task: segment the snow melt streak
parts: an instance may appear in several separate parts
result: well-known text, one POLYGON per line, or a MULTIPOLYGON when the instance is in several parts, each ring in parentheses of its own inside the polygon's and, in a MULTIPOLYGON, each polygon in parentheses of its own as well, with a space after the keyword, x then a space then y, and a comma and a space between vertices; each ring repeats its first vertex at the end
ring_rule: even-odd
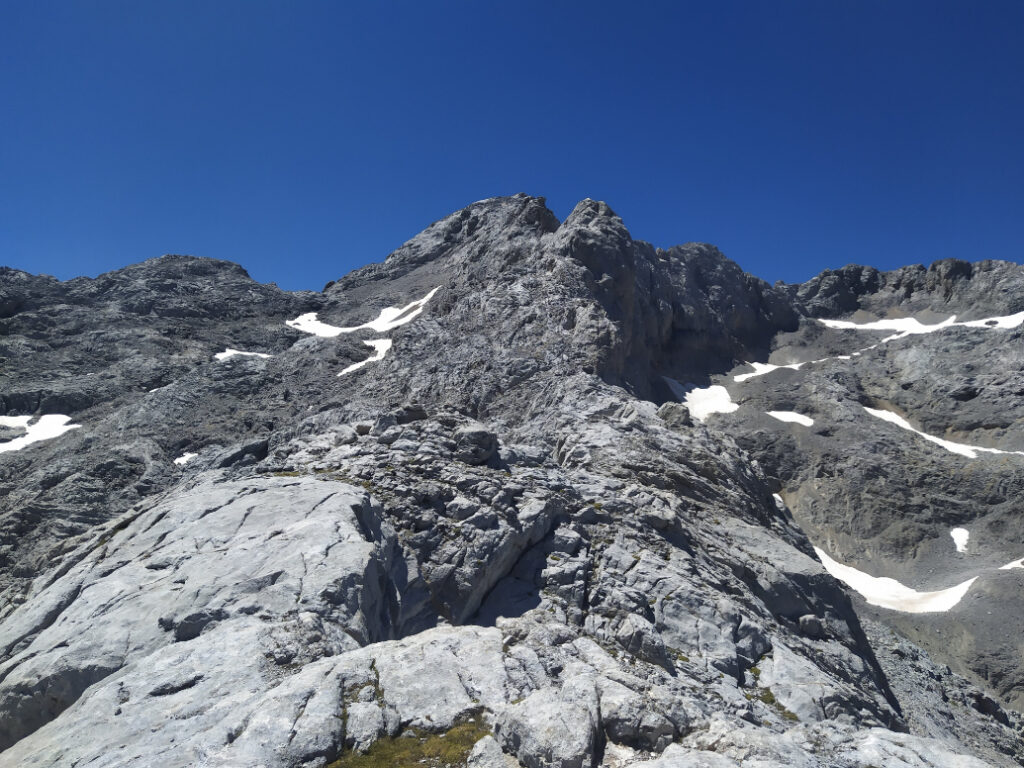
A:
POLYGON ((893 412, 865 407, 864 408, 870 415, 898 426, 942 447, 947 451, 973 459, 977 457, 979 453, 1008 454, 1024 455, 1024 452, 1016 451, 1008 451, 992 448, 972 446, 947 440, 933 436, 915 429, 908 421, 893 412))
POLYGON ((851 567, 838 563, 822 550, 816 547, 815 552, 828 572, 864 597, 869 604, 902 612, 915 613, 946 612, 959 603, 977 577, 972 578, 955 586, 942 590, 930 592, 919 592, 893 579, 885 577, 874 577, 851 567))
POLYGON ((778 369, 785 369, 798 370, 807 363, 798 363, 783 365, 777 365, 765 363, 751 362, 749 363, 754 369, 753 373, 741 374, 734 377, 734 381, 738 383, 745 381, 752 378, 764 375, 778 369))
POLYGON ((391 348, 393 342, 389 339, 375 339, 363 341, 364 344, 374 349, 374 354, 364 360, 351 365, 347 367, 337 374, 339 377, 345 375, 359 369, 369 363, 382 360, 391 348))
POLYGON ((814 423, 813 419, 804 415, 795 412, 781 411, 768 411, 766 414, 780 421, 799 424, 810 428, 814 423))
POLYGON ((225 351, 218 353, 214 356, 216 360, 223 361, 235 356, 248 356, 266 359, 272 357, 272 355, 264 353, 242 351, 230 348, 226 348, 225 351))

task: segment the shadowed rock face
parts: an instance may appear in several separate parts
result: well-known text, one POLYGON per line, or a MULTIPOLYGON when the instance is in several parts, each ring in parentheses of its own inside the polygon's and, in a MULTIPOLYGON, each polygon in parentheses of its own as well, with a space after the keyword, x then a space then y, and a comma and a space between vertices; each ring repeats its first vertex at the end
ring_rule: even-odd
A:
POLYGON ((990 453, 971 460, 871 415, 864 407, 897 411, 923 433, 1006 451, 1021 450, 1020 329, 962 326, 891 340, 859 356, 776 370, 736 382, 751 361, 785 364, 845 356, 895 332, 830 328, 815 318, 869 320, 913 314, 926 323, 1010 315, 1024 309, 1024 270, 1011 264, 947 262, 889 273, 851 266, 797 286, 771 285, 745 274, 712 246, 693 243, 662 251, 632 237, 608 205, 586 199, 561 223, 537 197, 483 200, 431 226, 382 262, 348 274, 318 293, 289 293, 255 283, 235 264, 168 256, 95 278, 63 282, 10 270, 0 271, 0 448, 33 432, 24 415, 62 414, 78 427, 0 456, 0 765, 328 765, 355 752, 479 729, 492 733, 457 759, 467 766, 731 765, 1014 765, 1019 759, 1020 658, 1016 630, 995 625, 1019 611, 1021 569, 998 570, 1024 553, 1015 524, 1024 456, 990 453), (964 599, 946 614, 902 614, 870 606, 822 569, 812 544, 848 565, 927 591, 978 575, 964 599), (689 387, 721 386, 738 408, 697 419, 680 402, 689 387), (814 425, 771 418, 766 411, 806 413, 814 425), (952 527, 970 530, 966 553, 955 551, 952 527))

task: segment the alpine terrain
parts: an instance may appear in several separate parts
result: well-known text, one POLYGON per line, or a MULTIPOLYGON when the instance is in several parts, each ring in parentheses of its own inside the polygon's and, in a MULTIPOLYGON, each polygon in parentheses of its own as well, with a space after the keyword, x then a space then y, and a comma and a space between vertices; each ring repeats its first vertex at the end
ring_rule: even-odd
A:
POLYGON ((586 199, 561 223, 539 198, 520 195, 480 201, 436 223, 386 258, 310 293, 256 283, 235 263, 170 255, 99 276, 66 281, 0 268, 0 766, 527 767, 1024 766, 1024 267, 1006 262, 945 260, 888 272, 852 265, 798 285, 766 284, 703 243, 660 249, 633 237, 607 204, 586 199))

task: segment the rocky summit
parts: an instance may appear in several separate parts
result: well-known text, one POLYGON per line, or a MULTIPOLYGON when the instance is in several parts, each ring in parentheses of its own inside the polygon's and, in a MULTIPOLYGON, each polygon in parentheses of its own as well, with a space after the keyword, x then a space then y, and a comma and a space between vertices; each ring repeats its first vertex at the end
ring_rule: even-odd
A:
POLYGON ((561 768, 788 766, 1011 766, 1024 764, 1024 267, 1006 262, 946 260, 885 273, 862 265, 826 272, 801 285, 766 284, 703 243, 660 249, 634 238, 607 204, 585 199, 561 222, 540 198, 519 195, 480 201, 430 226, 381 262, 357 270, 316 292, 291 293, 254 282, 237 264, 170 255, 93 278, 66 281, 0 268, 0 767, 187 766, 561 768))

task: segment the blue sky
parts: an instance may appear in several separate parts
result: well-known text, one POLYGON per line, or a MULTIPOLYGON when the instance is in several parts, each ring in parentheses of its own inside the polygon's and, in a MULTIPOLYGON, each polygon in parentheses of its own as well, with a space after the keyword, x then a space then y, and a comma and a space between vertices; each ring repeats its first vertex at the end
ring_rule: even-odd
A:
POLYGON ((1024 1, 961 2, 893 0, 646 2, 271 2, 260 0, 186 2, 0 0, 0 263, 59 276, 92 275, 165 253, 188 253, 238 261, 257 279, 289 288, 316 288, 357 266, 379 260, 435 220, 479 198, 523 192, 543 196, 561 218, 584 196, 607 200, 635 235, 662 247, 694 240, 713 242, 750 272, 770 280, 798 281, 853 261, 888 268, 950 257, 1024 259, 1024 1))

